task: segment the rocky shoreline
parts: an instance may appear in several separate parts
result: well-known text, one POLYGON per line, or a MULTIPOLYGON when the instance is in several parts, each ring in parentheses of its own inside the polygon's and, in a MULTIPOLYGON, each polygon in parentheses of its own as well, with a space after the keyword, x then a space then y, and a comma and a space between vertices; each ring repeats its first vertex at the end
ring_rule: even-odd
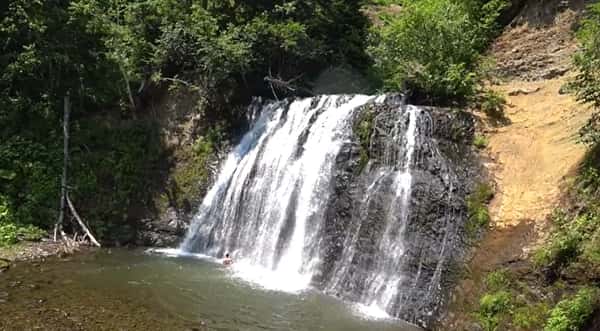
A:
POLYGON ((4 247, 0 247, 0 273, 9 269, 12 264, 19 262, 26 262, 43 261, 47 258, 52 257, 64 257, 78 252, 94 250, 94 248, 78 243, 74 243, 69 246, 59 241, 56 242, 50 239, 45 239, 38 242, 29 242, 25 241, 11 246, 4 247))

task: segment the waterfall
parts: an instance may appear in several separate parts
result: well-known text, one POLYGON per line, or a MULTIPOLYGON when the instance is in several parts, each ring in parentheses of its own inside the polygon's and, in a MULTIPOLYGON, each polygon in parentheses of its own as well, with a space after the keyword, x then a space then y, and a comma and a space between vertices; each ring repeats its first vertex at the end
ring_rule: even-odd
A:
MULTIPOLYGON (((328 199, 331 176, 336 155, 342 143, 350 138, 350 120, 354 110, 374 98, 366 96, 328 96, 312 99, 303 99, 289 104, 285 102, 273 104, 265 109, 250 132, 244 137, 238 147, 230 154, 216 183, 204 200, 182 245, 183 250, 201 252, 205 254, 219 256, 228 251, 235 257, 238 265, 248 266, 246 271, 257 267, 272 271, 273 277, 269 281, 270 286, 281 289, 302 289, 309 285, 318 255, 306 253, 316 241, 325 205, 328 199)), ((265 274, 257 274, 256 278, 265 278, 265 274)))
MULTIPOLYGON (((408 228, 414 229, 419 210, 413 211, 414 197, 413 186, 415 173, 421 180, 426 176, 423 164, 428 162, 441 169, 449 164, 439 152, 428 152, 436 143, 427 127, 432 118, 422 108, 403 104, 398 97, 357 95, 353 96, 334 95, 265 104, 250 130, 228 156, 215 183, 199 207, 180 250, 221 258, 228 251, 235 259, 234 270, 237 275, 271 289, 297 291, 313 286, 333 295, 358 303, 371 314, 399 316, 409 320, 403 308, 422 293, 414 289, 420 286, 427 290, 427 296, 436 299, 447 257, 448 233, 443 233, 444 249, 439 253, 435 241, 430 245, 435 254, 413 248, 419 237, 407 233, 408 228), (375 116, 370 149, 373 155, 365 169, 358 169, 358 145, 354 130, 356 122, 362 113, 380 107, 375 116), (430 261, 436 263, 435 278, 431 275, 430 261), (414 268, 414 258, 418 259, 418 269, 414 268), (436 283, 428 283, 433 277, 436 283)), ((448 204, 438 208, 447 216, 456 196, 442 190, 448 204)), ((436 177, 432 190, 445 184, 436 177)), ((446 217, 443 224, 453 221, 446 217)))

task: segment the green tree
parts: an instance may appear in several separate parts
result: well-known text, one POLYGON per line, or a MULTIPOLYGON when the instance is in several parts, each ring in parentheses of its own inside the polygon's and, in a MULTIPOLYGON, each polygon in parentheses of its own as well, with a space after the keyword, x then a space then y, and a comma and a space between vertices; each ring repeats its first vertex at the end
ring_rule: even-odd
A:
POLYGON ((384 89, 396 91, 409 89, 422 101, 432 103, 445 103, 466 100, 475 94, 478 82, 477 65, 481 53, 498 27, 496 21, 501 11, 506 5, 506 1, 487 1, 421 0, 421 1, 404 1, 403 9, 399 14, 385 17, 385 23, 383 27, 375 29, 369 50, 375 61, 375 68, 383 81, 384 89))

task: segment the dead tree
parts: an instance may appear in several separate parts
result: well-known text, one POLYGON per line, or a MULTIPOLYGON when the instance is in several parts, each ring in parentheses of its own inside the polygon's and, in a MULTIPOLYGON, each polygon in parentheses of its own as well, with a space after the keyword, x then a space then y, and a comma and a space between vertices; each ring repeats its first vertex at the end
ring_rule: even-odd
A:
POLYGON ((70 101, 69 96, 65 96, 64 99, 63 127, 63 165, 61 183, 61 193, 60 202, 59 217, 54 227, 54 231, 53 238, 56 242, 58 234, 62 231, 62 227, 64 219, 64 214, 67 190, 67 175, 68 155, 69 133, 68 129, 70 112, 70 101))
POLYGON ((296 77, 289 80, 283 80, 279 74, 276 78, 272 75, 271 68, 269 68, 269 75, 264 77, 264 82, 268 83, 274 96, 276 100, 280 99, 275 90, 277 90, 286 94, 299 95, 305 95, 312 96, 315 94, 312 91, 293 84, 302 77, 302 74, 296 77))
POLYGON ((85 224, 81 219, 68 195, 67 176, 67 172, 69 159, 68 155, 69 149, 69 123, 71 103, 68 94, 64 99, 63 130, 64 141, 63 148, 63 166, 61 182, 61 191, 59 215, 58 219, 54 227, 54 233, 53 238, 56 242, 60 233, 62 239, 67 243, 68 247, 72 241, 65 233, 63 229, 65 211, 67 203, 72 215, 77 219, 79 225, 84 231, 92 244, 98 247, 102 246, 99 243, 85 224))

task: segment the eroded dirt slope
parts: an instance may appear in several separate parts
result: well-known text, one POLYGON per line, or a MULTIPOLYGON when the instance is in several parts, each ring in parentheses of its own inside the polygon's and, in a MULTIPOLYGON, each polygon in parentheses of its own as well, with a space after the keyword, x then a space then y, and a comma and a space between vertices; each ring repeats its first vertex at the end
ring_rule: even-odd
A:
POLYGON ((579 129, 589 117, 590 109, 577 103, 573 96, 564 93, 564 87, 572 73, 571 56, 577 49, 573 29, 580 14, 581 1, 564 1, 554 10, 550 10, 541 3, 536 16, 536 8, 528 6, 526 15, 521 15, 497 40, 491 48, 490 54, 497 62, 496 71, 502 82, 490 87, 507 97, 506 118, 503 124, 492 125, 486 116, 475 111, 481 118, 480 133, 488 138, 489 144, 483 153, 486 160, 486 166, 496 187, 496 194, 490 206, 491 228, 478 245, 464 275, 451 299, 450 311, 439 330, 477 330, 473 316, 483 289, 483 279, 488 272, 503 268, 510 268, 526 277, 531 276, 526 260, 530 254, 544 239, 549 227, 548 217, 558 204, 567 182, 584 157, 585 147, 577 142, 579 129), (543 18, 533 24, 527 17, 543 18))

